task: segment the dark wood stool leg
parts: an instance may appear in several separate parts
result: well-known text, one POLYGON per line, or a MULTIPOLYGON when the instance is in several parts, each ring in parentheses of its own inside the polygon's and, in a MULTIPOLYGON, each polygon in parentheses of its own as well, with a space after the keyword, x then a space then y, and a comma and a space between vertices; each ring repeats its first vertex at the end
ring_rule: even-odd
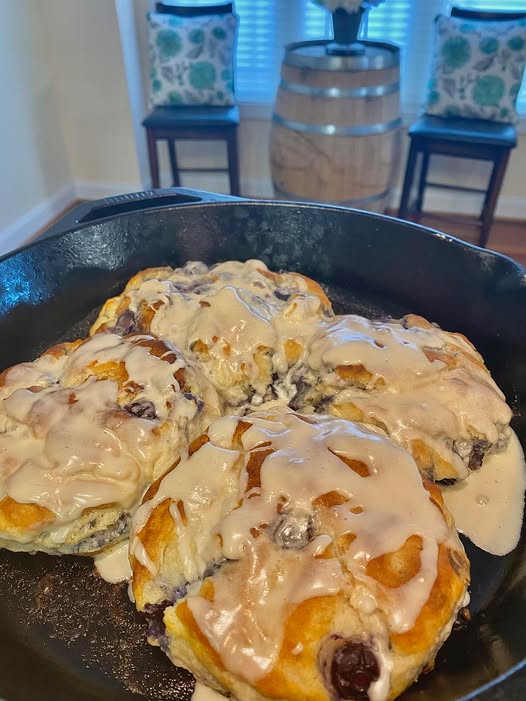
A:
POLYGON ((151 179, 151 188, 156 189, 160 188, 159 167, 157 148, 156 141, 153 130, 149 129, 146 129, 147 135, 147 143, 149 163, 151 179))
POLYGON ((426 150, 422 152, 422 160, 419 179, 418 192, 417 198, 415 206, 415 210, 420 213, 422 210, 424 195, 425 190, 430 159, 431 154, 426 150))
POLYGON ((418 150, 414 140, 411 140, 411 144, 407 162, 402 192, 398 214, 398 217, 402 219, 406 219, 409 212, 409 200, 413 182, 416 159, 418 152, 418 150))
POLYGON ((503 149, 497 157, 494 163, 491 174, 490 179, 483 206, 481 216, 481 230, 479 244, 482 247, 486 247, 489 238, 497 201, 502 186, 509 158, 510 149, 503 149))
POLYGON ((180 178, 178 165, 177 160, 175 141, 174 139, 167 139, 168 144, 169 158, 170 162, 172 177, 172 183, 174 187, 180 186, 180 178))
POLYGON ((226 138, 227 144, 228 169, 230 185, 230 192, 232 195, 239 196, 240 194, 239 170, 238 155, 237 127, 228 130, 226 138))

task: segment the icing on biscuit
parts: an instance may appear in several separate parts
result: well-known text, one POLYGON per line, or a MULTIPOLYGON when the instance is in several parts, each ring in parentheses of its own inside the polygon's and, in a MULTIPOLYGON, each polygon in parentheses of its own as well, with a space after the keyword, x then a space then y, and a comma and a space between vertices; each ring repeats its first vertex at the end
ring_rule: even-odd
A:
POLYGON ((473 472, 460 483, 442 488, 444 500, 454 518, 457 529, 468 537, 479 547, 492 554, 502 556, 512 551, 517 545, 520 538, 524 507, 524 493, 526 486, 526 468, 522 446, 513 432, 506 450, 487 456, 481 468, 473 472))
POLYGON ((101 553, 96 555, 94 559, 95 566, 99 575, 106 581, 110 583, 116 583, 130 580, 132 575, 128 554, 129 543, 127 539, 105 550, 101 553))
MULTIPOLYGON (((253 414, 245 418, 224 417, 211 424, 207 442, 187 456, 162 480, 155 495, 138 509, 129 552, 147 567, 154 578, 158 573, 158 564, 147 562, 140 533, 154 510, 168 499, 176 533, 176 548, 183 572, 177 586, 206 576, 207 562, 224 562, 210 578, 213 584, 213 599, 193 591, 185 600, 201 632, 220 656, 226 668, 251 680, 260 679, 272 669, 280 649, 284 622, 293 607, 314 597, 337 595, 349 573, 370 591, 368 606, 374 611, 380 596, 391 632, 403 633, 411 629, 429 596, 437 574, 438 546, 454 537, 440 510, 432 502, 411 456, 379 431, 347 421, 321 416, 304 417, 290 413, 253 414), (399 550, 413 535, 421 539, 420 566, 416 575, 394 589, 382 585, 367 569, 374 559, 399 550), (345 541, 344 554, 337 558, 330 548, 340 546, 345 541), (332 506, 320 507, 329 497, 337 494, 332 506), (239 425, 245 429, 239 438, 239 425)), ((462 548, 455 539, 452 547, 462 548)))
POLYGON ((406 321, 373 321, 354 315, 348 315, 325 323, 313 340, 307 355, 308 364, 323 384, 336 414, 346 416, 350 406, 353 412, 358 411, 360 419, 381 426, 402 445, 411 447, 413 441, 422 441, 452 466, 457 477, 466 477, 470 469, 479 467, 482 457, 472 453, 474 441, 481 441, 482 450, 503 447, 509 440, 511 411, 503 395, 484 365, 481 357, 462 335, 445 332, 417 317, 409 317, 413 324, 406 321))
MULTIPOLYGON (((54 527, 59 528, 77 519, 85 510, 115 504, 127 511, 136 503, 144 486, 151 480, 155 468, 165 471, 173 456, 164 454, 163 447, 169 443, 172 450, 183 445, 179 431, 198 413, 197 399, 181 389, 177 379, 186 367, 186 362, 170 345, 149 336, 122 337, 111 334, 102 334, 51 357, 46 354, 32 363, 14 367, 3 374, 2 401, 3 430, 0 434, 0 499, 9 498, 20 504, 37 504, 54 514, 54 527), (30 387, 19 386, 29 378, 30 387)), ((30 540, 34 533, 30 528, 19 538, 30 540)))
MULTIPOLYGON (((255 394, 255 402, 261 401, 272 382, 273 370, 283 376, 301 356, 320 319, 332 314, 329 302, 320 288, 314 283, 295 273, 272 273, 262 261, 250 260, 244 263, 233 261, 219 264, 210 269, 190 263, 183 268, 153 270, 151 274, 160 278, 151 277, 139 278, 126 288, 123 296, 130 314, 139 316, 146 330, 169 339, 181 348, 195 353, 210 378, 232 403, 238 404, 255 394), (252 386, 250 391, 235 388, 237 383, 249 382, 252 386), (271 359, 267 362, 261 355, 268 354, 271 359)), ((287 400, 295 393, 290 385, 287 400)), ((107 322, 118 327, 119 319, 107 322)), ((96 324, 93 330, 100 329, 102 322, 96 324)))
MULTIPOLYGON (((446 367, 446 360, 429 352, 438 348, 442 349, 449 345, 451 351, 468 358, 478 376, 488 382, 488 374, 483 365, 482 359, 472 346, 459 334, 448 333, 430 324, 424 327, 405 325, 397 320, 372 320, 356 315, 346 315, 324 324, 320 334, 313 340, 308 359, 310 366, 316 370, 324 366, 332 368, 361 364, 373 375, 372 384, 381 377, 389 387, 401 389, 409 382, 416 382, 438 373, 446 367)), ((493 382, 489 380, 498 395, 503 395, 493 382)))

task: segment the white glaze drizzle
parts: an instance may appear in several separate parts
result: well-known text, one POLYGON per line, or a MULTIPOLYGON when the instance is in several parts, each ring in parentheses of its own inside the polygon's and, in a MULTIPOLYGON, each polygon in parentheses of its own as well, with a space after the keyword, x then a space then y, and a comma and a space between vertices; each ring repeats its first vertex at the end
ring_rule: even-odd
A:
POLYGON ((190 701, 224 701, 225 697, 224 695, 198 682, 196 682, 195 688, 190 701))
POLYGON ((380 432, 350 422, 319 416, 309 423, 290 413, 274 415, 255 414, 243 419, 253 425, 242 434, 243 453, 230 447, 238 418, 225 416, 212 424, 209 431, 210 441, 180 463, 161 483, 157 495, 138 510, 131 548, 135 555, 141 529, 155 506, 168 498, 182 502, 187 524, 183 523, 178 509, 170 508, 177 532, 177 545, 186 581, 203 576, 207 565, 223 557, 240 563, 235 569, 226 565, 211 577, 214 584, 214 602, 193 594, 186 601, 197 623, 228 669, 254 681, 271 670, 280 647, 284 624, 291 606, 313 597, 335 595, 342 587, 342 569, 337 558, 318 558, 334 538, 349 532, 356 536, 344 556, 345 567, 373 593, 370 603, 374 609, 374 592, 384 588, 365 574, 369 560, 400 548, 414 533, 422 537, 421 567, 418 575, 386 598, 386 614, 391 630, 403 633, 411 628, 427 598, 436 576, 437 544, 449 539, 461 549, 437 508, 431 503, 412 457, 380 432), (290 504, 300 513, 312 513, 314 499, 333 490, 347 497, 346 503, 332 507, 329 532, 317 536, 302 550, 282 550, 269 537, 281 501, 290 504), (270 441, 274 452, 266 457, 260 471, 261 486, 245 493, 248 478, 244 469, 238 479, 239 458, 248 459, 248 452, 270 441), (364 462, 371 474, 364 479, 348 467, 336 454, 364 462), (264 523, 270 525, 257 537, 251 529, 264 523), (351 506, 363 506, 363 513, 350 513, 351 506))
MULTIPOLYGON (((268 378, 264 377, 254 354, 261 350, 267 350, 271 353, 273 367, 280 375, 286 375, 291 363, 286 351, 287 341, 293 341, 304 348, 316 329, 318 322, 330 312, 316 293, 309 292, 307 282, 302 276, 292 273, 270 274, 266 265, 262 261, 250 260, 245 262, 229 261, 207 269, 203 264, 189 263, 185 267, 163 272, 163 280, 147 279, 124 292, 131 310, 136 311, 144 305, 155 311, 149 327, 152 333, 169 338, 177 345, 189 352, 198 340, 207 346, 209 357, 203 368, 218 389, 226 393, 230 402, 239 403, 240 397, 233 386, 243 378, 252 383, 257 397, 263 396, 268 386, 268 378), (283 293, 285 298, 277 297, 274 292, 283 293)), ((287 400, 295 393, 292 385, 287 400)))
POLYGON ((130 580, 132 574, 128 554, 128 541, 127 539, 96 555, 94 559, 94 564, 99 575, 106 581, 110 583, 117 583, 130 580))
POLYGON ((462 482, 456 485, 441 488, 446 505, 453 515, 458 530, 466 535, 475 545, 492 554, 502 556, 512 551, 516 546, 520 537, 524 505, 524 493, 526 486, 526 471, 523 452, 519 441, 514 432, 505 451, 487 456, 479 470, 474 471, 462 482))
MULTIPOLYGON (((214 529, 224 516, 228 509, 234 506, 237 478, 233 469, 238 456, 236 451, 213 446, 208 443, 191 456, 183 461, 163 479, 161 488, 157 492, 154 498, 139 507, 135 515, 130 542, 130 553, 155 576, 158 571, 158 566, 149 556, 140 538, 140 532, 147 521, 153 509, 168 497, 174 497, 181 493, 188 525, 183 530, 179 513, 176 507, 169 510, 178 527, 178 542, 182 568, 180 581, 175 584, 193 581, 203 576, 208 564, 221 558, 221 549, 214 529), (232 500, 224 499, 225 490, 232 495, 232 500)), ((222 423, 227 419, 222 418, 217 420, 222 423)))
POLYGON ((246 290, 230 286, 225 286, 207 300, 210 306, 202 307, 188 330, 187 345, 191 348, 194 342, 199 340, 207 345, 209 352, 221 368, 222 363, 228 366, 231 372, 238 373, 244 366, 251 381, 257 380, 259 372, 254 360, 254 353, 261 348, 273 349, 277 342, 277 335, 272 323, 272 308, 262 300, 258 301, 256 297, 246 290))
POLYGON ((464 479, 470 472, 461 456, 452 449, 452 442, 465 440, 468 444, 476 436, 481 436, 494 445, 509 438, 508 422, 512 413, 504 402, 496 398, 494 393, 486 385, 473 383, 471 376, 463 369, 458 369, 437 378, 429 384, 396 393, 386 392, 363 392, 359 390, 346 389, 339 392, 334 401, 335 406, 349 402, 359 408, 367 419, 385 427, 389 435, 405 446, 418 439, 422 440, 453 466, 459 479, 464 479))
POLYGON ((112 504, 128 509, 134 505, 157 467, 163 472, 171 462, 173 454, 165 449, 168 444, 174 449, 182 443, 180 431, 197 412, 196 402, 183 395, 173 374, 186 364, 167 347, 166 359, 155 357, 141 342, 150 342, 152 337, 136 336, 125 339, 113 334, 101 334, 85 342, 70 352, 52 360, 45 355, 35 361, 8 371, 2 391, 3 431, 0 435, 0 497, 9 496, 17 502, 40 504, 55 514, 55 526, 60 527, 77 519, 85 509, 112 504), (120 408, 125 403, 120 396, 126 390, 114 380, 95 377, 96 369, 107 363, 114 369, 122 367, 130 380, 140 386, 130 397, 129 402, 145 399, 153 402, 158 417, 150 420, 135 416, 120 408), (41 391, 20 387, 20 381, 28 382, 41 391))
POLYGON ((348 315, 322 325, 321 330, 312 342, 308 357, 308 364, 321 378, 329 395, 335 395, 334 405, 352 403, 371 421, 385 427, 389 434, 406 447, 412 440, 421 439, 454 467, 459 479, 468 476, 468 469, 462 457, 454 450, 453 441, 468 443, 476 438, 484 438, 500 449, 509 439, 510 408, 482 362, 481 357, 462 336, 446 332, 436 327, 403 326, 400 321, 372 321, 353 315, 348 315), (350 386, 336 374, 335 368, 348 365, 362 365, 372 376, 368 390, 350 386), (458 366, 448 367, 444 361, 426 357, 426 349, 439 349, 451 354, 456 352, 458 366))
MULTIPOLYGON (((468 356, 479 369, 478 373, 484 380, 488 379, 487 373, 480 369, 481 357, 461 335, 446 332, 436 326, 424 327, 412 325, 404 325, 398 320, 372 320, 356 315, 349 314, 339 317, 320 326, 320 331, 313 340, 308 359, 309 365, 316 370, 322 367, 334 368, 340 365, 353 365, 362 364, 373 376, 372 381, 382 378, 390 386, 402 390, 408 382, 413 383, 420 378, 441 372, 446 366, 442 360, 429 360, 423 352, 425 348, 434 349, 449 346, 468 356)), ((494 385, 495 391, 502 396, 500 390, 494 385)))
POLYGON ((393 666, 393 658, 384 641, 381 636, 377 636, 373 641, 375 655, 378 662, 379 670, 380 674, 377 680, 371 683, 367 691, 369 701, 384 701, 388 696, 390 687, 391 673, 393 666))

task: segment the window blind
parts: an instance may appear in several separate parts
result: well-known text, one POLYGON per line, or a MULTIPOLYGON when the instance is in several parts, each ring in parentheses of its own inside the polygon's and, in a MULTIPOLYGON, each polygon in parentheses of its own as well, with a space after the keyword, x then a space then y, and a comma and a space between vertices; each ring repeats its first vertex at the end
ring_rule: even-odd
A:
POLYGON ((241 100, 246 102, 261 103, 271 102, 274 97, 274 89, 275 77, 278 73, 280 60, 279 49, 281 38, 276 30, 279 25, 279 10, 277 2, 266 0, 237 0, 235 6, 239 19, 236 58, 236 74, 235 78, 236 92, 241 100))
POLYGON ((418 99, 418 93, 416 89, 413 95, 410 87, 414 85, 414 78, 411 74, 411 63, 407 49, 408 40, 410 36, 411 22, 414 15, 411 11, 412 0, 386 0, 386 2, 369 11, 363 25, 363 38, 395 44, 401 48, 401 91, 402 101, 405 105, 418 99))
POLYGON ((279 79, 280 68, 286 45, 293 42, 324 38, 328 36, 328 12, 308 0, 235 0, 235 6, 239 19, 239 25, 237 49, 236 84, 240 100, 251 103, 273 103, 279 79))

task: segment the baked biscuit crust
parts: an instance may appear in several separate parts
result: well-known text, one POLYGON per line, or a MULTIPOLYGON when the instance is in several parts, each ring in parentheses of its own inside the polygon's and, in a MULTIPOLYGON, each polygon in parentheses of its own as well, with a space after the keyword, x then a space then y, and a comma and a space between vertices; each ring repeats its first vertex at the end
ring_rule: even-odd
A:
POLYGON ((299 369, 303 377, 299 393, 292 401, 292 406, 300 411, 313 410, 379 426, 411 452, 424 474, 437 481, 462 479, 481 465, 485 454, 503 449, 509 441, 511 412, 502 393, 493 380, 480 355, 463 335, 445 331, 416 315, 409 315, 400 320, 370 320, 354 315, 346 315, 321 323, 309 347, 305 366, 299 369))
POLYGON ((213 389, 172 345, 153 336, 136 335, 123 338, 114 334, 104 334, 92 339, 54 346, 35 361, 14 366, 0 374, 0 545, 16 550, 90 554, 126 536, 130 516, 147 486, 157 474, 164 472, 173 460, 172 455, 222 411, 213 389))
POLYGON ((224 417, 212 423, 207 432, 181 456, 181 460, 152 488, 136 514, 130 548, 136 606, 150 618, 150 642, 160 645, 175 663, 188 668, 201 681, 241 699, 327 700, 337 698, 394 699, 433 661, 439 646, 449 633, 459 608, 464 604, 469 574, 469 564, 436 486, 422 480, 412 456, 377 429, 333 417, 275 412, 263 412, 242 417, 224 417))
POLYGON ((255 406, 272 399, 289 399, 296 391, 288 382, 290 368, 302 358, 309 340, 319 321, 332 316, 332 306, 319 284, 300 274, 291 272, 277 273, 270 271, 262 261, 250 260, 245 262, 229 261, 209 268, 202 263, 190 262, 182 268, 154 268, 143 271, 132 278, 121 295, 106 302, 91 330, 92 334, 110 330, 117 333, 150 332, 169 339, 199 363, 215 387, 230 405, 237 406, 248 403, 255 406))

